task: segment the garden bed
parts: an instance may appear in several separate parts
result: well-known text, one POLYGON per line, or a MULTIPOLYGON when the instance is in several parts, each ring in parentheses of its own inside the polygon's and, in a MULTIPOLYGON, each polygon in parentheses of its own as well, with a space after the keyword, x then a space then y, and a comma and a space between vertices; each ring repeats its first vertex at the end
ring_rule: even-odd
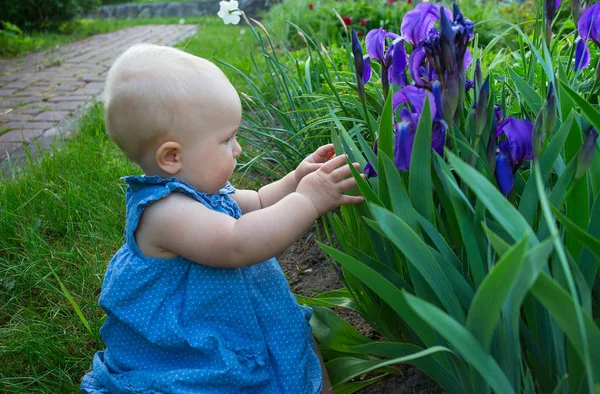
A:
MULTIPOLYGON (((313 227, 284 252, 278 259, 281 266, 287 277, 291 290, 295 294, 307 297, 313 297, 317 294, 342 288, 343 286, 335 269, 316 242, 318 238, 315 227, 313 227)), ((429 394, 446 393, 443 389, 418 369, 408 365, 399 365, 400 375, 391 375, 357 392, 361 394, 429 394)), ((363 335, 374 340, 384 340, 358 313, 346 308, 333 308, 335 312, 351 324, 363 335)))

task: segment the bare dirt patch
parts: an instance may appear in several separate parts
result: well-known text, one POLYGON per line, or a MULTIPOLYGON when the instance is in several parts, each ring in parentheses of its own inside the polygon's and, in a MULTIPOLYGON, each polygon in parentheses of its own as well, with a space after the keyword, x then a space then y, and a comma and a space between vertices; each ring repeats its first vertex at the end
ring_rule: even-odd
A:
MULTIPOLYGON (((279 262, 287 276, 293 293, 304 296, 311 297, 321 292, 343 288, 342 283, 339 278, 339 274, 317 244, 317 230, 313 227, 283 253, 279 258, 279 262)), ((443 389, 419 370, 409 365, 399 365, 401 374, 389 376, 357 392, 361 394, 436 394, 445 393, 443 389)), ((344 308, 335 308, 335 312, 351 324, 362 334, 374 340, 382 340, 375 329, 368 324, 357 312, 344 308)), ((370 375, 365 378, 373 377, 370 375)))

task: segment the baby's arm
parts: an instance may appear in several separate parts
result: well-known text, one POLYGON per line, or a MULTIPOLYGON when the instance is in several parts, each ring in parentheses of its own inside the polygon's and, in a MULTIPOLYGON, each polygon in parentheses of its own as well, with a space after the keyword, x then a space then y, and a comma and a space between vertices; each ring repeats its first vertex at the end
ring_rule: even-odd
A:
POLYGON ((264 209, 258 210, 242 216, 237 220, 227 215, 210 210, 197 202, 181 194, 176 193, 149 206, 144 213, 135 238, 143 251, 141 245, 146 245, 148 250, 154 251, 158 250, 160 255, 177 255, 205 265, 236 268, 254 264, 280 254, 310 227, 319 216, 343 204, 357 204, 363 201, 362 197, 342 194, 357 184, 353 177, 347 178, 351 173, 349 165, 343 165, 346 161, 346 156, 339 156, 323 164, 321 168, 305 177, 298 186, 297 191, 289 194, 278 202, 264 209))
POLYGON ((261 187, 258 192, 249 190, 239 190, 231 196, 238 204, 243 214, 259 209, 268 207, 276 203, 289 194, 295 192, 300 181, 307 175, 318 169, 335 155, 333 144, 329 144, 320 147, 314 152, 303 160, 294 171, 290 172, 284 177, 276 181, 261 187))

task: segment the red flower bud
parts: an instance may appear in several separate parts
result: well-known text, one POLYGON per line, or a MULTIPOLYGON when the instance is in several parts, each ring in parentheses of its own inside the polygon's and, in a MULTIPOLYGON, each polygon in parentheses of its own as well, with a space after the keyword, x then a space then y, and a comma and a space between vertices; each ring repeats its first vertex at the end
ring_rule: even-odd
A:
POLYGON ((312 10, 314 9, 314 6, 311 2, 308 6, 309 9, 312 10))
POLYGON ((407 0, 408 2, 408 4, 412 4, 412 0, 407 0))
POLYGON ((345 16, 342 18, 344 22, 347 26, 350 26, 352 22, 352 20, 350 16, 345 16))
POLYGON ((360 21, 360 23, 362 26, 366 26, 366 20, 363 18, 361 18, 360 21))
POLYGON ((392 5, 393 4, 395 0, 389 0, 387 1, 389 5, 392 5))

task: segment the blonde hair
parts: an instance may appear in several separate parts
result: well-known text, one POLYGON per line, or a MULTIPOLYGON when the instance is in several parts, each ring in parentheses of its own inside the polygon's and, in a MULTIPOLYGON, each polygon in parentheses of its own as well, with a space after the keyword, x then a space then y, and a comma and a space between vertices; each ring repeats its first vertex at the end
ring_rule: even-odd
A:
POLYGON ((185 112, 193 110, 184 104, 203 94, 203 82, 222 78, 227 79, 218 67, 206 60, 189 54, 175 48, 146 44, 137 44, 128 49, 116 59, 108 74, 104 91, 105 119, 107 133, 126 154, 131 160, 141 164, 144 154, 176 135, 185 125, 185 112))

